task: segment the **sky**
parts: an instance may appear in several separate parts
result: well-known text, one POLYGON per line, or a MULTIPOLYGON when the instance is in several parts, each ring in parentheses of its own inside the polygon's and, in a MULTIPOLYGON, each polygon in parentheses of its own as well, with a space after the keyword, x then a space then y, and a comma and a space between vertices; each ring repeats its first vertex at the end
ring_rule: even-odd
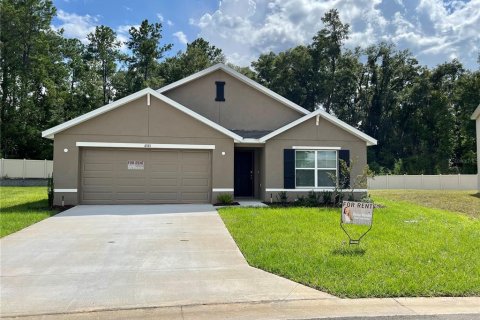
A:
POLYGON ((467 69, 476 70, 480 67, 477 59, 480 52, 480 0, 282 0, 138 0, 53 0, 58 12, 52 23, 55 29, 63 28, 65 37, 75 37, 86 43, 87 34, 98 25, 107 25, 116 31, 120 40, 127 41, 130 26, 138 26, 144 18, 152 22, 161 22, 163 26, 163 43, 174 44, 170 56, 185 48, 187 43, 201 37, 223 50, 229 62, 246 67, 261 54, 272 51, 277 53, 297 45, 310 43, 312 38, 323 26, 321 19, 326 11, 335 8, 339 10, 341 21, 350 25, 350 37, 345 43, 348 48, 365 47, 384 41, 393 43, 400 49, 409 49, 423 65, 432 67, 455 58, 459 59, 467 69))

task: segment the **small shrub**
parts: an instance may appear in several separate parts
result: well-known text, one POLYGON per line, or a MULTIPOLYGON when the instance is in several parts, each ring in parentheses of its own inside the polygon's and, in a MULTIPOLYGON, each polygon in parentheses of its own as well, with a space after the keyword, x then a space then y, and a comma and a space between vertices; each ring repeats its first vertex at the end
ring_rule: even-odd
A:
POLYGON ((233 202, 233 196, 231 194, 225 193, 223 194, 219 194, 217 197, 217 201, 218 203, 226 205, 234 203, 233 202))
POLYGON ((298 206, 306 206, 306 202, 307 202, 304 196, 302 195, 301 195, 296 198, 298 199, 295 199, 295 205, 298 206))
POLYGON ((286 193, 286 191, 282 191, 280 192, 276 195, 277 201, 283 205, 286 205, 288 201, 287 191, 286 193))
POLYGON ((322 194, 322 203, 325 205, 330 205, 332 201, 332 197, 333 193, 332 191, 323 191, 322 194))
POLYGON ((309 207, 315 207, 319 205, 319 195, 313 191, 310 191, 307 196, 306 201, 306 205, 309 207))
POLYGON ((374 203, 374 201, 370 196, 368 193, 367 195, 363 196, 365 197, 362 197, 360 201, 363 202, 370 203, 374 203))
POLYGON ((334 198, 334 205, 341 208, 342 204, 344 197, 344 193, 342 192, 336 192, 334 198))

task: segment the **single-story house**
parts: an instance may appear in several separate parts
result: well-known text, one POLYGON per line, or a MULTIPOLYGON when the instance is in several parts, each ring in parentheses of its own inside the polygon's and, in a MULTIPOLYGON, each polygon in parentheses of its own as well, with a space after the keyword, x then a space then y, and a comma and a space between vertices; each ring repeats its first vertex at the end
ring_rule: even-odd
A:
POLYGON ((477 153, 477 174, 478 184, 477 188, 480 192, 480 103, 479 105, 474 112, 471 117, 471 119, 476 121, 476 133, 477 153))
MULTIPOLYGON (((359 175, 366 164, 366 148, 378 141, 320 109, 311 112, 292 102, 223 64, 218 64, 157 90, 147 88, 44 131, 41 136, 54 140, 54 168, 55 204, 75 205, 80 204, 188 203, 215 203, 219 194, 228 193, 241 197, 269 200, 282 191, 286 191, 290 199, 310 191, 332 190, 334 186, 330 173, 339 176, 339 159, 355 159, 352 175, 359 175)), ((366 192, 364 188, 354 192, 366 192)))

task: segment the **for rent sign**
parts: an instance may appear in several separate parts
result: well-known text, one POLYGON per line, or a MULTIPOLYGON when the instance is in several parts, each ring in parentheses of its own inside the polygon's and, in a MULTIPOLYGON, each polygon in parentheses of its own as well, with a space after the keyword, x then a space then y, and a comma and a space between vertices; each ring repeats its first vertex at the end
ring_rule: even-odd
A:
POLYGON ((342 206, 342 223, 346 224, 367 225, 372 225, 372 221, 374 205, 373 203, 368 203, 348 201, 343 201, 342 206))

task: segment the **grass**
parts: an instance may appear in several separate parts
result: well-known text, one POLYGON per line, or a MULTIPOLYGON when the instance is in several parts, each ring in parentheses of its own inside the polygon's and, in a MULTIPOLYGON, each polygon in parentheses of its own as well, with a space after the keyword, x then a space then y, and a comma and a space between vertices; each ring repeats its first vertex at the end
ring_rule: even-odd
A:
MULTIPOLYGON (((339 226, 340 209, 309 208, 220 208, 220 214, 243 254, 251 265, 340 297, 454 296, 465 296, 480 295, 480 251, 478 245, 480 241, 480 221, 454 212, 426 207, 404 201, 396 201, 376 195, 374 199, 379 203, 385 204, 387 208, 375 209, 373 229, 362 240, 359 246, 351 246, 346 243, 348 239, 339 226)), ((359 233, 361 226, 349 226, 351 232, 359 233)))
POLYGON ((46 187, 0 187, 0 238, 15 232, 35 223, 51 216, 58 212, 48 209, 47 191, 46 187))
POLYGON ((450 190, 446 191, 442 190, 371 190, 370 194, 374 196, 383 197, 394 200, 408 201, 423 206, 458 212, 465 214, 478 219, 480 218, 480 194, 476 191, 454 191, 450 190))

